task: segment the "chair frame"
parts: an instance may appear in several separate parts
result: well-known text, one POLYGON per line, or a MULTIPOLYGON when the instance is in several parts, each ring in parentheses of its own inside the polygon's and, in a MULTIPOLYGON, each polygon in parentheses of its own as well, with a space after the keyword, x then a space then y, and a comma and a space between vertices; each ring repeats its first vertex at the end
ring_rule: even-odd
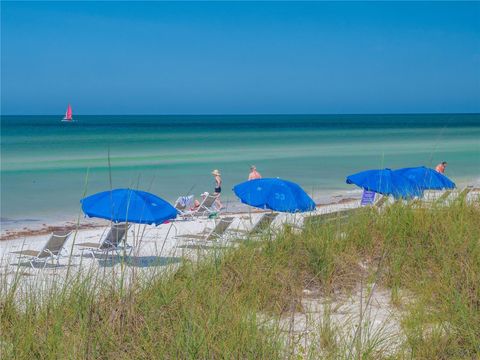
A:
POLYGON ((316 224, 320 225, 336 221, 344 222, 353 214, 363 208, 361 207, 352 208, 343 210, 336 211, 328 213, 311 215, 305 216, 303 228, 311 224, 316 224))
POLYGON ((130 245, 126 242, 127 238, 128 231, 130 230, 131 224, 129 223, 113 223, 109 228, 108 233, 104 236, 102 235, 99 243, 80 243, 74 245, 82 247, 81 252, 82 257, 85 251, 89 252, 93 257, 97 257, 95 255, 99 253, 108 255, 109 252, 115 252, 119 257, 126 250, 128 250, 128 256, 130 256, 135 246, 130 245), (109 239, 112 233, 116 228, 121 229, 125 228, 125 231, 120 239, 117 239, 117 244, 112 243, 109 239), (111 245, 104 248, 102 247, 105 245, 111 245), (123 246, 121 245, 123 242, 123 246))
POLYGON ((180 206, 180 199, 183 198, 188 198, 194 200, 194 196, 192 195, 187 195, 185 196, 180 196, 175 202, 174 207, 181 216, 188 216, 188 211, 189 213, 190 209, 188 209, 188 203, 187 206, 183 207, 180 206))
POLYGON ((65 245, 68 239, 74 231, 70 231, 68 232, 53 232, 41 250, 29 250, 29 249, 11 252, 19 255, 19 264, 24 257, 29 257, 28 261, 31 267, 35 270, 35 263, 43 263, 42 269, 45 268, 49 260, 52 260, 52 265, 56 263, 56 266, 59 266, 59 262, 65 250, 65 245), (62 242, 58 248, 58 250, 53 250, 49 247, 50 243, 56 238, 63 238, 62 242), (34 255, 35 252, 38 255, 34 255))
POLYGON ((220 219, 217 223, 214 228, 210 228, 206 227, 201 233, 197 234, 189 234, 177 235, 176 238, 183 238, 192 240, 209 241, 215 241, 224 238, 230 225, 231 225, 234 220, 234 217, 225 217, 220 219))
POLYGON ((180 215, 184 217, 189 217, 192 219, 195 217, 205 216, 209 216, 213 214, 215 214, 219 212, 218 210, 214 210, 213 207, 218 197, 218 195, 216 195, 208 194, 202 201, 197 209, 191 211, 185 212, 180 212, 180 215), (211 205, 206 205, 210 203, 211 201, 211 205))
POLYGON ((239 229, 231 229, 228 231, 235 233, 243 234, 245 237, 250 236, 254 236, 259 235, 263 231, 270 228, 271 225, 275 220, 279 214, 275 212, 264 212, 261 216, 256 222, 251 229, 247 230, 239 229))

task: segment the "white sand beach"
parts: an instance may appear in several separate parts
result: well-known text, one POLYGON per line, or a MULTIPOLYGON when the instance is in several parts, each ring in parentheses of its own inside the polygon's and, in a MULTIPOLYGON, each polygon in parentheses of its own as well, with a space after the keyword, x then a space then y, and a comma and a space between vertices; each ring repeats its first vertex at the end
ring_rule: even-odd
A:
MULTIPOLYGON (((87 242, 98 243, 109 228, 109 221, 98 219, 81 218, 78 222, 56 223, 35 229, 24 228, 2 232, 2 239, 0 243, 0 275, 3 279, 4 286, 9 286, 14 279, 36 279, 39 275, 45 282, 51 279, 86 271, 102 271, 106 268, 120 268, 126 264, 130 268, 147 273, 152 269, 156 271, 172 268, 183 259, 195 260, 203 254, 216 247, 234 246, 239 236, 235 230, 248 230, 254 226, 264 211, 244 206, 242 210, 232 213, 223 212, 216 218, 198 217, 187 219, 178 218, 174 221, 157 226, 137 224, 132 224, 126 237, 127 243, 134 246, 131 255, 124 258, 117 256, 102 256, 95 258, 76 244, 87 242), (40 250, 45 244, 51 232, 60 229, 71 229, 72 234, 67 241, 59 265, 47 264, 44 269, 41 263, 33 269, 27 260, 12 252, 24 250, 40 250), (217 241, 204 241, 196 239, 189 239, 184 236, 203 234, 213 227, 218 219, 233 216, 233 221, 222 238, 217 241)), ((301 225, 304 217, 314 214, 324 214, 360 207, 360 200, 344 199, 333 204, 317 206, 315 212, 293 214, 281 213, 277 216, 271 226, 272 231, 281 229, 285 224, 301 225)), ((425 192, 424 201, 430 201, 441 196, 442 191, 425 192)), ((467 195, 467 201, 479 195, 479 189, 476 188, 467 195)), ((451 193, 447 200, 455 198, 460 190, 451 193)))
MULTIPOLYGON (((180 219, 157 226, 137 224, 132 224, 127 236, 127 243, 133 245, 132 253, 126 262, 131 268, 146 272, 152 269, 156 270, 170 268, 185 258, 193 260, 209 249, 218 246, 230 246, 235 243, 228 241, 238 238, 238 233, 228 230, 249 230, 264 212, 257 209, 252 209, 248 212, 222 213, 220 218, 233 217, 233 221, 222 240, 215 242, 208 242, 184 238, 183 235, 197 235, 214 226, 216 219, 201 217, 186 220, 180 219)), ((0 242, 0 256, 1 266, 0 275, 6 280, 4 284, 9 284, 21 273, 20 279, 30 279, 39 277, 48 282, 48 278, 61 278, 68 274, 95 269, 99 271, 106 268, 120 268, 122 261, 119 257, 94 258, 87 252, 83 252, 76 244, 87 242, 99 242, 109 228, 109 222, 104 220, 83 218, 77 225, 71 222, 64 224, 63 228, 74 228, 65 246, 65 251, 58 266, 49 264, 42 270, 43 263, 32 269, 28 261, 11 252, 25 250, 40 250, 45 244, 51 232, 62 228, 61 224, 57 224, 38 229, 21 229, 2 234, 6 238, 0 242)), ((301 224, 303 214, 296 214, 280 213, 271 225, 272 229, 279 229, 285 224, 301 224)), ((322 214, 329 213, 359 206, 359 201, 349 201, 336 204, 318 207, 314 213, 322 214)))

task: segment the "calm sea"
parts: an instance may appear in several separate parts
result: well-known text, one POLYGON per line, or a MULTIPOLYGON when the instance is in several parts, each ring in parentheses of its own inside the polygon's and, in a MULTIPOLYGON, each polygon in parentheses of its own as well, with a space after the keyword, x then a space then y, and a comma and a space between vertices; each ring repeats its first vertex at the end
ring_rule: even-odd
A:
POLYGON ((212 169, 219 169, 223 175, 223 198, 233 200, 232 186, 246 179, 250 164, 255 164, 264 177, 280 177, 297 182, 316 197, 328 193, 332 194, 355 190, 353 186, 345 184, 345 176, 364 169, 388 167, 392 168, 423 165, 432 166, 443 160, 448 161, 447 175, 459 184, 478 183, 480 176, 480 114, 442 114, 438 115, 320 115, 214 116, 76 116, 77 123, 60 123, 61 116, 1 116, 1 216, 4 222, 10 219, 42 219, 74 217, 79 213, 79 201, 83 196, 114 187, 132 187, 148 190, 173 202, 179 194, 213 191, 212 169))

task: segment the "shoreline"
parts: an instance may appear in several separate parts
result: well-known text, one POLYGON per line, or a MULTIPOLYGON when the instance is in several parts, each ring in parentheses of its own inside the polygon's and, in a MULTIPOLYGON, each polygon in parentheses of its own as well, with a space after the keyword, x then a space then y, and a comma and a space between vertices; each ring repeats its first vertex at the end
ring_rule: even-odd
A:
MULTIPOLYGON (((0 241, 14 238, 20 236, 29 236, 33 234, 45 234, 60 229, 76 229, 79 222, 79 229, 83 229, 101 226, 106 221, 85 218, 79 207, 68 208, 52 207, 49 209, 39 209, 32 207, 19 212, 14 211, 13 214, 3 212, 0 217, 0 241), (101 221, 101 223, 95 223, 95 221, 101 221)), ((362 195, 362 190, 355 187, 349 189, 329 188, 317 189, 307 192, 312 198, 318 207, 340 204, 356 200, 360 200, 362 195)), ((225 206, 223 210, 223 214, 234 214, 244 212, 249 212, 248 207, 243 204, 232 194, 228 194, 228 196, 222 195, 222 201, 225 206)), ((456 182, 458 190, 468 186, 480 187, 480 177, 476 176, 467 179, 458 179, 456 182)), ((165 199, 172 204, 174 203, 171 199, 165 199)))
MULTIPOLYGON (((60 226, 66 223, 77 223, 79 218, 81 223, 85 219, 79 207, 74 208, 62 209, 62 212, 40 211, 39 213, 25 212, 4 215, 4 210, 0 217, 0 240, 2 240, 6 233, 17 232, 21 230, 38 230, 50 226, 60 226)), ((353 186, 351 189, 341 189, 335 188, 317 189, 313 192, 307 191, 315 202, 317 206, 332 205, 352 198, 357 200, 361 198, 362 190, 353 186)), ((230 194, 227 196, 222 196, 222 201, 226 208, 224 213, 236 213, 242 211, 243 204, 240 203, 237 198, 230 194)), ((474 176, 467 179, 456 179, 457 189, 461 189, 467 186, 480 187, 480 176, 474 176)), ((173 204, 174 200, 166 199, 169 203, 173 204)), ((57 210, 57 208, 51 210, 57 210)))
MULTIPOLYGON (((60 230, 79 230, 94 229, 104 227, 107 220, 82 217, 78 221, 68 220, 63 221, 59 220, 54 221, 33 219, 17 220, 6 220, 16 226, 4 227, 3 219, 0 231, 0 241, 3 241, 40 235, 45 235, 60 230), (31 222, 36 222, 33 227, 31 222)), ((359 200, 361 197, 350 193, 346 194, 333 195, 329 197, 328 201, 320 199, 315 199, 316 209, 334 205, 348 204, 359 200)), ((251 213, 259 213, 265 210, 248 207, 238 201, 230 206, 227 210, 222 212, 222 215, 239 215, 251 213)))
MULTIPOLYGON (((13 218, 0 218, 0 241, 9 240, 40 235, 46 235, 58 230, 79 230, 94 229, 105 226, 106 220, 86 217, 81 213, 77 213, 69 215, 64 213, 60 216, 50 214, 44 218, 22 217, 17 219, 13 218)), ((317 191, 312 197, 315 202, 317 209, 323 207, 346 204, 361 200, 362 190, 357 188, 349 190, 333 190, 317 191)), ((228 199, 224 199, 225 208, 221 213, 225 215, 239 215, 249 213, 258 213, 265 210, 259 209, 255 209, 243 204, 237 200, 228 199)), ((466 186, 480 187, 480 179, 473 179, 469 182, 463 181, 456 184, 458 191, 466 186)))

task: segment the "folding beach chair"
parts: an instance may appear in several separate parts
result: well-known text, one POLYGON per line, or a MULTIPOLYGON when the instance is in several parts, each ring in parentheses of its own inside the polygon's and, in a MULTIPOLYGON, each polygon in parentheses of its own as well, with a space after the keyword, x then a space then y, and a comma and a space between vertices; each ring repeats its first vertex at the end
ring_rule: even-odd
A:
POLYGON ((278 215, 278 213, 269 212, 267 213, 263 213, 251 229, 247 230, 239 229, 229 229, 229 232, 233 232, 242 234, 246 237, 259 235, 260 234, 268 229, 278 215))
POLYGON ((22 257, 27 257, 31 267, 35 270, 34 263, 43 263, 43 268, 45 268, 49 260, 51 260, 53 265, 54 261, 59 265, 59 261, 66 242, 72 232, 61 231, 57 232, 53 232, 48 240, 44 246, 40 251, 36 250, 24 250, 11 252, 20 255, 20 261, 22 257))
POLYGON ((361 208, 353 208, 351 209, 342 210, 329 213, 312 215, 305 216, 303 221, 304 227, 313 226, 317 226, 322 225, 328 223, 337 221, 341 223, 345 223, 348 219, 351 216, 361 208))
POLYGON ((456 201, 465 200, 470 192, 475 188, 472 186, 467 186, 461 191, 457 193, 455 192, 451 189, 445 190, 443 194, 437 198, 434 202, 437 205, 445 205, 451 202, 456 201))
POLYGON ((373 207, 379 209, 388 201, 389 197, 390 196, 382 195, 373 205, 373 207))
POLYGON ((455 200, 460 201, 466 200, 467 197, 470 192, 474 189, 473 186, 466 186, 458 195, 455 200))
POLYGON ((445 190, 434 202, 436 204, 442 204, 446 202, 447 198, 451 195, 452 191, 453 190, 447 189, 449 190, 445 190))
POLYGON ((216 200, 218 195, 212 195, 208 194, 202 201, 198 208, 186 214, 187 215, 192 217, 197 216, 207 216, 212 215, 217 213, 218 211, 214 206, 216 200))
POLYGON ((218 240, 224 237, 226 231, 233 221, 235 219, 232 217, 226 217, 222 218, 218 221, 213 229, 205 228, 203 232, 199 234, 191 234, 177 235, 176 238, 182 238, 194 240, 207 241, 213 241, 218 240))
POLYGON ((190 195, 186 196, 180 196, 175 202, 174 206, 175 208, 181 216, 188 213, 193 206, 194 204, 194 195, 190 195))
POLYGON ((466 200, 469 201, 474 201, 476 199, 480 200, 480 187, 471 187, 469 194, 471 194, 470 199, 466 196, 466 200))
POLYGON ((87 250, 94 258, 96 253, 105 253, 114 252, 118 255, 123 254, 121 253, 128 249, 128 254, 130 255, 134 247, 128 244, 127 245, 125 237, 131 225, 129 224, 122 223, 120 224, 112 224, 106 236, 102 237, 101 241, 98 243, 90 242, 80 243, 75 245, 81 247, 82 255, 87 250))

